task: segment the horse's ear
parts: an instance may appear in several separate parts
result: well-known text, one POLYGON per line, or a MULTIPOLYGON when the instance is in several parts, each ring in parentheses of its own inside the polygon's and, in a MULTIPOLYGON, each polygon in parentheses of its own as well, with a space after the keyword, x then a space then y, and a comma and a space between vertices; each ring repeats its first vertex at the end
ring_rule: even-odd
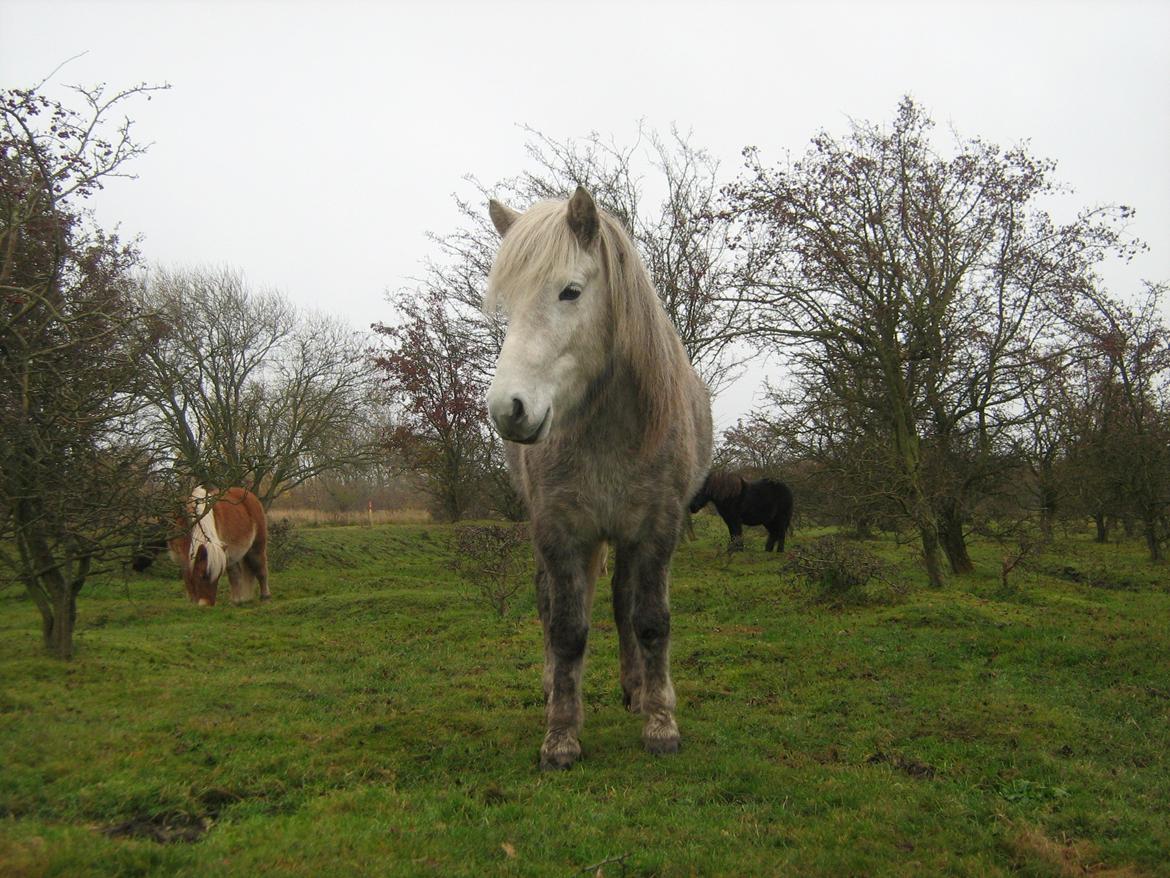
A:
POLYGON ((593 199, 585 188, 579 185, 568 203, 567 214, 567 220, 570 228, 583 246, 589 246, 596 238, 599 227, 599 219, 597 209, 593 199))
POLYGON ((502 237, 522 214, 494 199, 490 199, 488 207, 490 217, 498 233, 502 237))

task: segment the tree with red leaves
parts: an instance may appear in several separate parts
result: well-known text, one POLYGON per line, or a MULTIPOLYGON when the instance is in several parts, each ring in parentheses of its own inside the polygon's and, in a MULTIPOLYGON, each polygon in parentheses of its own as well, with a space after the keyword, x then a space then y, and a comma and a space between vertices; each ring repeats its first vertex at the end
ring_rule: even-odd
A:
POLYGON ((492 362, 485 338, 454 316, 441 292, 432 288, 418 295, 402 294, 394 301, 401 319, 393 325, 378 323, 371 328, 384 339, 385 347, 373 357, 396 415, 394 426, 386 432, 386 444, 422 473, 437 516, 446 521, 460 520, 489 500, 484 493, 499 482, 495 478, 497 445, 483 412, 487 383, 483 364, 492 362))

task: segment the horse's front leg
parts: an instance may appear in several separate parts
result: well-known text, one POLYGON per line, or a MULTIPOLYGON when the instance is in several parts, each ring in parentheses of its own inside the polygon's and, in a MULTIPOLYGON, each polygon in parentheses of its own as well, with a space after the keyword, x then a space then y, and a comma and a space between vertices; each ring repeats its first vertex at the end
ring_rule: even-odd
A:
POLYGON ((543 632, 544 662, 542 677, 542 687, 546 708, 551 698, 555 664, 555 656, 551 648, 550 635, 551 605, 551 582, 538 553, 536 559, 536 573, 535 578, 537 609, 543 632))
POLYGON ((728 552, 744 551, 744 545, 742 524, 738 517, 731 517, 727 521, 729 532, 729 539, 728 552))
POLYGON ((546 659, 544 678, 546 697, 547 732, 541 748, 541 770, 566 769, 578 760, 581 753, 579 737, 583 721, 581 682, 588 634, 591 588, 589 572, 593 551, 566 551, 565 546, 541 548, 538 544, 538 600, 544 631, 546 659))

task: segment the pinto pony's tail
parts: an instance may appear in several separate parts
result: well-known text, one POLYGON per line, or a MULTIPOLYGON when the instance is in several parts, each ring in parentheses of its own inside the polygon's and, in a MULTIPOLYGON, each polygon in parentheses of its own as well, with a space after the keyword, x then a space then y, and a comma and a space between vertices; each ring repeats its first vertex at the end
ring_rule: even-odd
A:
POLYGON ((214 504, 210 502, 205 488, 198 486, 192 492, 195 522, 192 528, 188 563, 194 566, 201 551, 206 553, 208 577, 214 584, 227 568, 227 558, 223 542, 217 531, 214 513, 214 504))

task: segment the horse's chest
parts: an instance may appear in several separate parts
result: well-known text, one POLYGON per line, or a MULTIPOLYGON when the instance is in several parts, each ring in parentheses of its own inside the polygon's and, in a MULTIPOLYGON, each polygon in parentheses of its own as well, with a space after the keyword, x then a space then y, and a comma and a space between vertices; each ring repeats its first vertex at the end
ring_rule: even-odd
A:
POLYGON ((575 529, 596 532, 604 536, 636 532, 648 508, 658 507, 663 500, 663 485, 650 474, 626 461, 577 453, 529 470, 529 494, 534 516, 554 516, 563 521, 572 523, 575 529))

